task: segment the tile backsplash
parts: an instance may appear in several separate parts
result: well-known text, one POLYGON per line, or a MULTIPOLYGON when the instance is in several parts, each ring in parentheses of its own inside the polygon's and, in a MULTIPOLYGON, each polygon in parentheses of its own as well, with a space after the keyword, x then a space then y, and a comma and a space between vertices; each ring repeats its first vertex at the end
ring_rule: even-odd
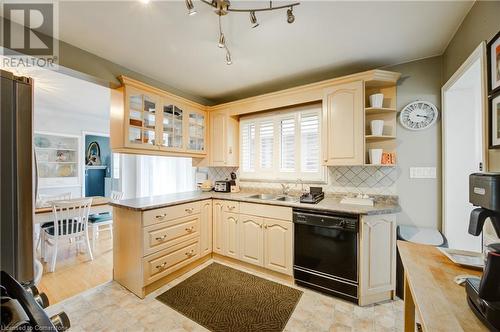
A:
MULTIPOLYGON (((400 174, 399 168, 395 167, 357 166, 339 166, 337 167, 328 167, 327 181, 323 184, 314 184, 305 182, 304 185, 307 190, 309 186, 321 186, 326 193, 359 193, 375 195, 397 195, 396 182, 400 174)), ((230 173, 235 172, 239 176, 238 168, 212 167, 199 169, 199 171, 208 173, 208 178, 213 181, 218 180, 230 179, 230 173)), ((280 184, 275 182, 257 182, 241 180, 239 183, 241 188, 250 190, 275 189, 281 189, 280 184)), ((292 190, 300 190, 300 185, 292 186, 292 190)))

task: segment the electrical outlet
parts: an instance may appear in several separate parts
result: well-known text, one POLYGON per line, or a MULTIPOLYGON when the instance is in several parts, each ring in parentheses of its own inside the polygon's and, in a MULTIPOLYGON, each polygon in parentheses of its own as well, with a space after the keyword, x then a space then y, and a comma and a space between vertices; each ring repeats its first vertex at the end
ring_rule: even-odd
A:
POLYGON ((436 168, 434 167, 410 167, 410 178, 429 179, 435 179, 436 177, 436 168))

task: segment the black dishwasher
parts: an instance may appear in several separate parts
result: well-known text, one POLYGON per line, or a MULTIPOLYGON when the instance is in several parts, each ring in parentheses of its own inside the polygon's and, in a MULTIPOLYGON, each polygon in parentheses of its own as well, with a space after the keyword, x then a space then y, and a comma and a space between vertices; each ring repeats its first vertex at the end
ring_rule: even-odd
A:
POLYGON ((294 231, 294 281, 299 285, 310 288, 354 302, 358 304, 358 269, 359 219, 357 215, 341 214, 305 209, 293 209, 294 231))

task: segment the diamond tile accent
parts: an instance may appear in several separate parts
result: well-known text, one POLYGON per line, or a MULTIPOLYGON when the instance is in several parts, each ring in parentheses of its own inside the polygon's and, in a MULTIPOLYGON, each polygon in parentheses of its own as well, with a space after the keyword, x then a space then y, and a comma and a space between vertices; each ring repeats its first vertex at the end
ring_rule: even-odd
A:
MULTIPOLYGON (((326 193, 359 193, 375 195, 397 195, 396 183, 401 173, 399 169, 395 167, 357 166, 339 166, 337 167, 328 167, 328 174, 327 183, 322 185, 309 183, 304 184, 305 189, 309 189, 309 186, 321 186, 326 193)), ((230 172, 236 172, 239 179, 238 168, 222 167, 208 167, 197 171, 204 171, 208 173, 208 177, 211 181, 230 179, 230 172)), ((240 185, 242 189, 258 191, 277 190, 281 188, 279 183, 275 183, 240 181, 240 185)), ((299 190, 299 187, 293 189, 299 190)))

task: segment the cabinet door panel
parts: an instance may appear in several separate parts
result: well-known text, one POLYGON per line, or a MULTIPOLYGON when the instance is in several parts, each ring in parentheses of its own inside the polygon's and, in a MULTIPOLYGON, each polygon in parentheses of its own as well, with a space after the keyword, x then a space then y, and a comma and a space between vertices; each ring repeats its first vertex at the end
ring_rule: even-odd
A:
POLYGON ((202 256, 212 253, 212 203, 211 199, 206 201, 202 201, 201 207, 200 224, 200 244, 201 250, 200 252, 202 256))
POLYGON ((263 219, 264 218, 240 214, 239 218, 240 222, 240 259, 249 263, 261 266, 263 265, 263 219))
POLYGON ((232 213, 224 213, 223 224, 225 242, 224 255, 237 259, 239 258, 239 226, 238 219, 239 215, 232 213))
POLYGON ((378 216, 366 216, 362 218, 362 227, 361 231, 362 238, 361 242, 362 246, 361 253, 361 291, 364 296, 378 293, 386 291, 394 290, 395 284, 396 238, 396 223, 394 215, 382 215, 378 216))
POLYGON ((293 223, 279 220, 264 218, 264 267, 275 271, 290 275, 292 275, 292 263, 293 250, 292 246, 293 230, 293 223))
POLYGON ((364 119, 363 96, 363 81, 356 82, 339 85, 325 90, 325 95, 323 101, 323 131, 327 142, 324 142, 325 150, 324 160, 327 165, 362 165, 364 162, 364 119))
POLYGON ((211 123, 210 130, 211 134, 210 137, 210 141, 211 147, 210 152, 211 166, 224 166, 226 163, 226 156, 225 152, 226 146, 226 132, 227 128, 226 123, 226 115, 221 113, 210 114, 211 123))
POLYGON ((218 200, 214 200, 213 203, 213 251, 219 254, 224 254, 225 247, 223 221, 223 201, 218 200))

